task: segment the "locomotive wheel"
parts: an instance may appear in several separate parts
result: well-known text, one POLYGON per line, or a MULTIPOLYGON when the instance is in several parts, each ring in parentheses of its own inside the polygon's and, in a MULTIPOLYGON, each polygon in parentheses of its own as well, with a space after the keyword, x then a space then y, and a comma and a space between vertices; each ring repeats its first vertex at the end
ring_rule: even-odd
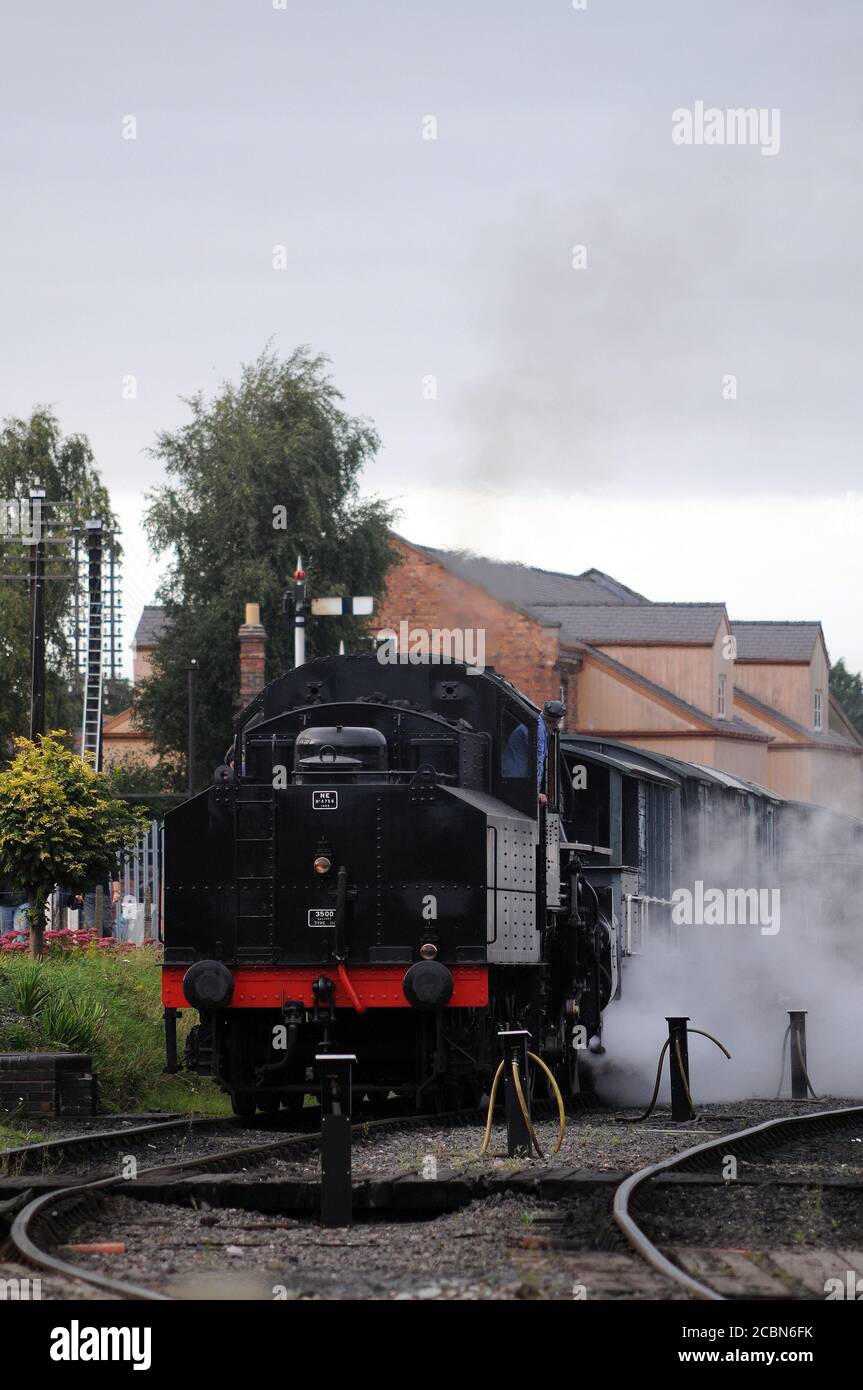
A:
POLYGON ((256 1105, 264 1114, 271 1115, 278 1113, 280 1102, 279 1094, 267 1094, 256 1097, 256 1105))
POLYGON ((238 1117, 246 1119, 252 1119, 256 1112, 256 1101, 254 1096, 247 1093, 238 1093, 231 1096, 231 1105, 233 1114, 238 1117))

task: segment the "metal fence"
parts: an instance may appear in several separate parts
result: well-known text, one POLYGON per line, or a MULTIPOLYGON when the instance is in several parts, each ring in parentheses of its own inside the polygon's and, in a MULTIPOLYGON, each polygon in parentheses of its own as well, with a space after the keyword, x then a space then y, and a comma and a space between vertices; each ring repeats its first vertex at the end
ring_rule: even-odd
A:
MULTIPOLYGON (((111 935, 118 940, 140 942, 147 938, 162 939, 163 823, 153 819, 148 829, 129 850, 118 857, 116 870, 103 883, 92 886, 82 893, 79 906, 73 906, 70 893, 58 885, 50 895, 45 925, 54 931, 64 928, 95 930, 100 935, 111 935), (119 887, 119 901, 113 902, 112 883, 119 887)), ((27 904, 22 894, 3 881, 0 885, 0 935, 10 932, 25 933, 27 904)))
POLYGON ((141 940, 145 937, 162 937, 162 878, 163 870, 162 825, 160 821, 153 820, 148 830, 130 850, 120 856, 118 868, 120 891, 119 909, 115 929, 118 939, 141 940))

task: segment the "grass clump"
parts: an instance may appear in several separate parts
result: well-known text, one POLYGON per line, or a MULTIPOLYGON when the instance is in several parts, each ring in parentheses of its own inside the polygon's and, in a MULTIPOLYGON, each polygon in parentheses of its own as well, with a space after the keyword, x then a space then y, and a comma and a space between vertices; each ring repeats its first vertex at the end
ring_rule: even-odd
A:
POLYGON ((49 999, 50 993, 42 963, 28 960, 21 963, 11 971, 9 984, 12 1004, 14 1008, 23 1018, 34 1019, 41 1011, 49 999))
MULTIPOLYGON (((0 955, 0 1052, 65 1050, 90 1054, 99 1079, 100 1108, 111 1110, 156 1109, 221 1115, 231 1113, 228 1099, 210 1079, 189 1074, 165 1075, 161 991, 161 951, 152 946, 106 951, 89 944, 82 949, 52 953, 36 964, 19 954, 0 955)), ((197 1017, 188 1009, 180 1021, 181 1040, 197 1017)))

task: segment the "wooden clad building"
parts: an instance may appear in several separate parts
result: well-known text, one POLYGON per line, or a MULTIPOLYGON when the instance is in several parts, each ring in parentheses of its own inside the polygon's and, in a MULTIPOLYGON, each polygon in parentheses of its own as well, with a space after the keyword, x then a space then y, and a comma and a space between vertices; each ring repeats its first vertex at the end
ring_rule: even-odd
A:
POLYGON ((424 547, 394 536, 399 562, 393 569, 374 626, 376 631, 481 629, 484 635, 484 662, 507 676, 539 704, 562 693, 568 707, 567 730, 619 740, 698 763, 768 787, 787 798, 812 801, 863 816, 863 740, 828 695, 829 660, 820 623, 732 623, 723 603, 654 603, 595 568, 574 576, 424 547))

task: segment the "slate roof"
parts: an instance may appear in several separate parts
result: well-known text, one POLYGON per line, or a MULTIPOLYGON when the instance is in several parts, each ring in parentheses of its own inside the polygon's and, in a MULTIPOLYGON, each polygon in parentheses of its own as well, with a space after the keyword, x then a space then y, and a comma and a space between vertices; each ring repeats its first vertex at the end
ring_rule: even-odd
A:
POLYGON ((136 648, 156 646, 159 636, 166 623, 165 608, 157 605, 145 605, 134 634, 133 643, 136 648))
POLYGON ((818 639, 823 636, 820 621, 735 621, 732 625, 732 630, 737 640, 737 659, 770 662, 801 662, 808 663, 811 659, 818 639))
POLYGON ((799 723, 786 714, 753 695, 749 691, 735 685, 735 697, 747 702, 756 710, 798 734, 803 741, 829 747, 848 749, 859 749, 861 745, 849 737, 834 730, 815 731, 799 723))
POLYGON ((583 606, 633 606, 647 604, 648 600, 597 569, 591 569, 577 575, 549 571, 516 563, 494 560, 464 552, 441 550, 423 546, 414 546, 419 550, 468 582, 476 584, 496 597, 525 609, 531 609, 538 604, 575 604, 583 606))
POLYGON ((662 645, 668 643, 709 644, 713 642, 725 612, 724 604, 651 604, 640 605, 590 606, 558 604, 531 605, 531 613, 546 623, 560 623, 562 642, 582 641, 595 644, 630 643, 662 645))
POLYGON ((830 728, 838 733, 842 733, 854 743, 863 746, 863 735, 856 728, 836 696, 831 692, 829 696, 829 712, 828 723, 830 728))

